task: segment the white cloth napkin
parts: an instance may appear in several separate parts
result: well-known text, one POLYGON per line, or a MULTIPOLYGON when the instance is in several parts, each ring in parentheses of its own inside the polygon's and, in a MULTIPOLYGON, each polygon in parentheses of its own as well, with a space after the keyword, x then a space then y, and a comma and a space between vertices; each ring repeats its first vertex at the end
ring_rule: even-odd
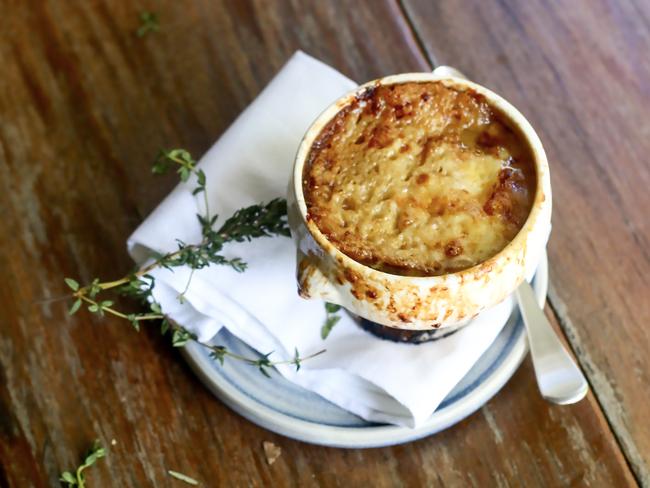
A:
MULTIPOLYGON (((295 248, 292 240, 284 236, 226 245, 224 255, 242 257, 250 267, 242 274, 224 266, 212 266, 195 272, 182 305, 176 297, 185 289, 190 271, 184 268, 153 271, 157 283, 153 293, 165 313, 197 334, 202 341, 211 340, 222 326, 260 352, 274 351, 271 360, 291 359, 296 347, 303 357, 325 348, 327 352, 304 363, 298 373, 292 366, 278 367, 279 372, 288 379, 369 421, 384 422, 414 427, 424 422, 494 340, 514 306, 511 298, 479 316, 473 324, 444 339, 420 345, 399 344, 377 338, 362 330, 345 313, 326 340, 321 339, 320 330, 325 318, 323 301, 300 299, 295 280, 295 248)), ((241 207, 285 196, 296 150, 305 131, 320 112, 341 95, 355 88, 356 84, 331 68, 298 51, 262 92, 203 157, 199 164, 207 176, 207 189, 210 210, 226 218, 241 207)), ((197 198, 190 193, 197 183, 191 180, 186 184, 179 184, 137 229, 128 240, 129 253, 141 264, 152 251, 165 252, 176 249, 176 238, 190 244, 201 241, 200 229, 195 215, 204 211, 201 194, 197 198)))

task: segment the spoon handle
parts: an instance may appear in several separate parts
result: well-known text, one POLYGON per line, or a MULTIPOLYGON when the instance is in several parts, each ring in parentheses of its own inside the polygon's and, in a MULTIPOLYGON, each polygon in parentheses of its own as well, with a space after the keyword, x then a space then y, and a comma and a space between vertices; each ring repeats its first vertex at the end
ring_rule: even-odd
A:
POLYGON ((538 386, 543 397, 550 402, 558 404, 570 404, 578 402, 587 394, 589 387, 584 375, 564 347, 536 301, 534 293, 530 285, 525 281, 516 289, 516 295, 525 325, 527 330, 532 359, 538 386))

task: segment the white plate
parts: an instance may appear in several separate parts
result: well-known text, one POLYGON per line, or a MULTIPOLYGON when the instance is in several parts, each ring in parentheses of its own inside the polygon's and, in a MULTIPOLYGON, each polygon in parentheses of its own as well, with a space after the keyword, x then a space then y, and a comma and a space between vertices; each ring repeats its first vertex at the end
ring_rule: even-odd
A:
MULTIPOLYGON (((226 361, 224 366, 210 358, 206 349, 194 343, 189 343, 183 350, 184 356, 194 371, 210 390, 228 406, 249 420, 272 431, 301 441, 335 447, 358 448, 386 446, 409 442, 438 432, 455 424, 477 410, 498 392, 514 373, 524 358, 528 349, 524 326, 516 306, 508 321, 493 343, 475 365, 445 399, 426 423, 414 429, 391 425, 370 423, 334 405, 321 397, 286 380, 273 370, 270 379, 260 374, 258 370, 238 361, 226 361)), ((259 358, 259 354, 224 329, 213 340, 236 353, 259 358)), ((534 278, 533 285, 540 307, 545 303, 548 284, 547 259, 544 255, 534 278)))

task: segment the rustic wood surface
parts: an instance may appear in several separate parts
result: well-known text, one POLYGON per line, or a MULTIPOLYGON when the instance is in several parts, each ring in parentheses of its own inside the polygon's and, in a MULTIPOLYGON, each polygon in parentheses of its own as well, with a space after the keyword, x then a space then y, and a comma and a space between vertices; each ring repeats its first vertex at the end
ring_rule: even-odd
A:
POLYGON ((650 118, 649 4, 645 2, 564 2, 562 7, 544 2, 475 1, 467 4, 406 0, 329 1, 233 0, 122 2, 0 1, 0 267, 5 279, 0 295, 0 486, 56 486, 59 472, 73 467, 93 439, 118 442, 88 475, 91 486, 184 486, 166 474, 167 469, 183 472, 210 486, 630 486, 649 483, 650 431, 643 417, 650 400, 648 245, 650 118), (477 413, 439 435, 403 446, 365 450, 338 450, 308 445, 269 433, 234 414, 203 388, 176 352, 153 331, 135 333, 117 319, 98 320, 82 312, 69 319, 63 302, 37 303, 65 293, 62 276, 113 277, 132 266, 124 245, 127 236, 174 184, 173 177, 152 179, 149 164, 160 147, 184 146, 198 156, 207 149, 296 49, 302 49, 360 81, 396 72, 426 70, 437 62, 454 64, 477 81, 497 90, 522 109, 540 133, 551 161, 555 204, 554 231, 550 246, 552 293, 547 314, 560 325, 595 389, 584 402, 568 407, 551 406, 540 399, 528 359, 500 394, 477 413), (158 12, 162 29, 141 39, 135 36, 141 8, 158 12), (282 456, 270 467, 265 460, 261 442, 270 440, 282 448, 282 456))
POLYGON ((638 477, 650 485, 650 424, 646 421, 650 403, 650 223, 650 205, 650 118, 647 111, 650 104, 650 2, 637 0, 627 2, 583 0, 563 3, 555 9, 546 1, 508 2, 486 2, 474 0, 461 10, 449 2, 406 2, 406 9, 425 48, 440 63, 455 63, 478 81, 506 95, 526 115, 539 132, 550 161, 555 204, 553 237, 549 247, 550 270, 553 284, 550 299, 626 455, 638 477))

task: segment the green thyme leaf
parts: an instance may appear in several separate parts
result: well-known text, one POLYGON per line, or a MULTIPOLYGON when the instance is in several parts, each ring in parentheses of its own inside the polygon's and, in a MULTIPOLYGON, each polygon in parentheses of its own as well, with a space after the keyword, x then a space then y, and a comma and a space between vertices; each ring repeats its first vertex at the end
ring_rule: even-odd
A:
POLYGON ((275 351, 272 351, 262 356, 259 360, 255 361, 255 365, 257 365, 259 370, 262 374, 268 378, 272 378, 271 377, 266 368, 271 367, 272 367, 272 363, 269 358, 269 356, 275 351))
POLYGON ((152 12, 144 11, 140 13, 140 20, 141 24, 137 30, 136 35, 141 38, 150 32, 158 32, 160 29, 158 15, 152 12))
POLYGON ((61 474, 60 480, 69 484, 69 486, 73 486, 77 484, 77 481, 72 473, 66 471, 61 474))
POLYGON ((321 329, 321 337, 323 340, 327 338, 335 325, 337 324, 341 317, 335 314, 341 310, 341 306, 333 303, 325 302, 326 318, 324 324, 321 329))
POLYGON ((140 331, 140 327, 138 319, 136 314, 127 314, 127 319, 131 324, 136 331, 140 331))
POLYGON ((173 163, 168 159, 165 151, 161 150, 158 155, 152 167, 152 173, 157 174, 164 174, 171 168, 173 163))
POLYGON ((338 312, 341 308, 341 306, 339 305, 327 302, 325 304, 325 308, 327 313, 334 313, 338 312))
POLYGON ((175 347, 181 347, 187 344, 190 340, 195 339, 195 336, 187 330, 181 327, 175 329, 172 335, 172 345, 175 347))
POLYGON ((294 356, 293 363, 296 367, 296 371, 299 371, 301 366, 301 359, 297 348, 295 348, 295 352, 294 356))
POLYGON ((183 149, 171 149, 173 150, 166 151, 165 154, 167 158, 173 161, 188 167, 192 169, 196 163, 192 156, 187 150, 183 149))
POLYGON ((96 295, 102 291, 102 287, 101 287, 99 278, 95 278, 91 283, 88 288, 87 294, 89 297, 95 299, 96 295))
POLYGON ((186 182, 187 182, 191 174, 191 171, 186 167, 180 167, 178 171, 181 181, 186 182))
POLYGON ((74 291, 78 291, 79 287, 79 283, 75 280, 71 278, 64 278, 64 280, 68 287, 74 291))
POLYGON ((210 357, 219 361, 219 362, 223 367, 224 363, 224 360, 227 353, 227 349, 223 346, 212 346, 212 352, 210 353, 210 357))
POLYGON ((259 366, 258 368, 261 373, 268 378, 272 378, 271 377, 270 375, 264 366, 260 365, 259 366))
POLYGON ((327 338, 331 332, 334 326, 337 324, 341 317, 336 315, 331 316, 327 317, 325 323, 321 329, 321 337, 323 340, 327 338))
POLYGON ((106 451, 101 445, 98 440, 97 440, 85 459, 83 464, 86 468, 92 465, 99 459, 106 455, 106 451))
POLYGON ((79 297, 77 300, 75 300, 68 311, 69 315, 72 315, 76 313, 79 309, 82 303, 82 301, 79 297))
POLYGON ((162 319, 161 324, 161 330, 160 328, 161 335, 165 335, 168 331, 170 328, 170 324, 168 320, 166 319, 162 319))
POLYGON ((76 486, 81 487, 85 487, 85 476, 83 471, 96 463, 98 459, 105 457, 106 451, 98 440, 96 440, 90 450, 86 455, 82 464, 78 466, 74 473, 67 471, 63 472, 60 477, 60 481, 67 483, 68 487, 76 486))
POLYGON ((118 293, 123 296, 129 296, 139 300, 142 302, 148 302, 151 297, 155 282, 154 277, 146 273, 145 275, 138 277, 134 275, 129 276, 129 281, 118 289, 118 293))

